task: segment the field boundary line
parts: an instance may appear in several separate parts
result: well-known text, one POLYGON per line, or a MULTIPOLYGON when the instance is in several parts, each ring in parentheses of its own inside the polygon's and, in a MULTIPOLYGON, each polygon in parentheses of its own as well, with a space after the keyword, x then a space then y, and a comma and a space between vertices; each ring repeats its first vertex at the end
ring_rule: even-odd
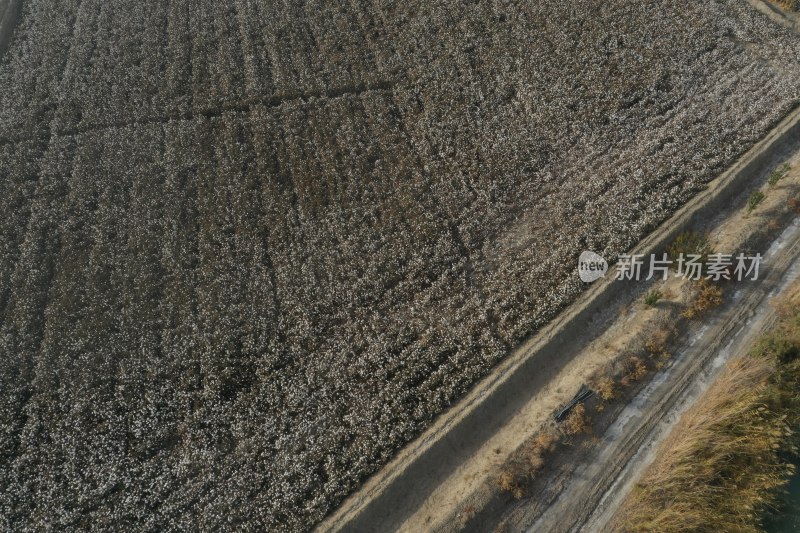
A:
POLYGON ((773 21, 790 30, 800 33, 800 18, 796 15, 782 11, 779 7, 764 0, 745 0, 757 10, 768 17, 773 21))

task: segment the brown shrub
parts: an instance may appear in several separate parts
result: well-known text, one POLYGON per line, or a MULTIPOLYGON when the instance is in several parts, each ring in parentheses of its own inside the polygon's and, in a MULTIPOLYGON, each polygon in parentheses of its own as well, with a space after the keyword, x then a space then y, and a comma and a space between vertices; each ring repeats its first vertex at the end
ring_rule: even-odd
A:
POLYGON ((590 433, 591 430, 588 419, 586 415, 586 410, 584 404, 577 404, 564 421, 562 427, 565 434, 569 436, 573 436, 583 433, 590 433))
POLYGON ((624 385, 639 381, 645 377, 647 373, 647 367, 640 357, 633 356, 628 358, 625 364, 625 374, 622 380, 624 385))
POLYGON ((529 457, 529 464, 531 473, 535 473, 539 471, 545 465, 545 461, 543 457, 540 453, 536 453, 536 450, 533 450, 529 457))
POLYGON ((798 11, 800 8, 800 1, 796 0, 770 0, 781 8, 788 11, 798 11))
POLYGON ((515 473, 508 469, 502 471, 499 475, 496 481, 498 488, 504 492, 510 493, 514 498, 519 499, 525 495, 520 481, 515 473))
POLYGON ((699 317, 712 308, 722 304, 723 289, 706 279, 697 282, 697 292, 694 299, 688 308, 682 314, 683 317, 691 320, 699 317))
POLYGON ((659 327, 650 333, 649 337, 645 342, 645 348, 650 355, 658 355, 665 351, 666 345, 670 338, 671 332, 667 327, 659 327))
POLYGON ((604 376, 598 380, 594 387, 597 394, 605 401, 609 401, 613 400, 616 396, 616 391, 614 382, 613 378, 608 376, 604 376))
POLYGON ((556 446, 557 437, 551 430, 545 430, 535 436, 530 443, 527 455, 531 474, 538 472, 544 466, 545 462, 544 456, 554 450, 556 446))
POLYGON ((557 437, 552 431, 548 430, 538 434, 534 439, 533 444, 536 448, 544 452, 550 452, 554 450, 556 446, 557 437))

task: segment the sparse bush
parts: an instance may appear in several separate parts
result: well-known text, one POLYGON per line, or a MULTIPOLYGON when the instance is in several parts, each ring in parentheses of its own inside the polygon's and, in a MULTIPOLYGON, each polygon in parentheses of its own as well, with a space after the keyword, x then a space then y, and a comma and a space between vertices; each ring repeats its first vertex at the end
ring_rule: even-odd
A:
POLYGON ((647 367, 643 360, 636 356, 630 356, 625 362, 625 371, 621 383, 626 386, 642 380, 647 374, 647 367))
POLYGON ((570 412, 562 423, 561 427, 565 435, 570 436, 581 434, 591 433, 591 427, 586 413, 586 409, 583 403, 578 403, 570 412))
POLYGON ((610 401, 616 398, 617 393, 613 378, 608 376, 604 376, 599 379, 594 388, 597 394, 605 401, 610 401))
POLYGON ((663 293, 658 290, 650 290, 645 296, 644 303, 649 306, 655 306, 662 297, 663 293))
POLYGON ((760 191, 754 191, 749 197, 747 203, 748 211, 751 212, 764 200, 765 196, 764 192, 760 191))
POLYGON ((557 437, 551 430, 544 430, 536 435, 532 441, 528 444, 527 457, 529 469, 528 474, 532 475, 539 471, 545 464, 547 454, 551 453, 556 447, 557 437))
POLYGON ((682 256, 685 258, 690 255, 696 255, 700 256, 699 262, 705 263, 712 252, 711 245, 707 235, 692 231, 688 231, 680 234, 668 247, 666 251, 670 260, 673 262, 673 268, 678 268, 678 259, 682 256))
POLYGON ((776 169, 769 175, 768 179, 768 183, 770 186, 774 186, 782 179, 786 176, 791 169, 791 167, 787 162, 776 169))
POLYGON ((690 320, 700 317, 709 310, 721 304, 723 297, 723 293, 722 288, 706 279, 702 279, 696 283, 696 293, 688 308, 682 314, 683 317, 690 320))
POLYGON ((664 326, 658 327, 648 332, 648 336, 645 345, 646 350, 651 354, 657 354, 663 352, 672 334, 672 332, 670 328, 664 326))
POLYGON ((521 482, 516 473, 508 469, 504 469, 497 478, 496 483, 499 489, 507 493, 511 494, 514 498, 519 499, 524 496, 524 490, 521 482))

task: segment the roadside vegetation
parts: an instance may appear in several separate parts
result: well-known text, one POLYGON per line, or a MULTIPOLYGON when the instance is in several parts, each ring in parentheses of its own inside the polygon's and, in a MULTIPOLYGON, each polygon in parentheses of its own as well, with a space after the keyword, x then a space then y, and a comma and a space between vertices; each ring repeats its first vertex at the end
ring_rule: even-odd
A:
POLYGON ((655 289, 648 292, 645 296, 644 301, 646 305, 651 306, 655 306, 662 297, 663 295, 661 291, 655 289))
MULTIPOLYGON (((564 447, 572 447, 580 443, 591 446, 594 441, 593 428, 597 417, 614 402, 626 402, 648 377, 664 367, 671 360, 670 344, 695 321, 700 320, 724 301, 724 290, 721 284, 702 278, 700 280, 687 282, 688 299, 680 304, 665 308, 662 315, 647 325, 643 331, 629 343, 612 364, 591 379, 591 387, 595 393, 595 398, 578 404, 561 423, 545 428, 528 442, 503 465, 495 479, 496 487, 517 499, 526 496, 526 489, 548 463, 549 455, 564 447)), ((691 231, 680 234, 667 248, 668 255, 676 257, 680 254, 695 254, 705 257, 713 251, 708 235, 691 231)), ((643 304, 650 307, 657 305, 659 301, 675 299, 675 294, 670 289, 654 288, 644 295, 643 304)))
POLYGON ((760 339, 747 356, 730 364, 696 405, 686 413, 661 448, 655 462, 646 472, 621 509, 615 524, 615 532, 702 532, 735 531, 745 533, 758 533, 765 514, 773 507, 777 490, 784 485, 794 471, 793 461, 797 460, 797 432, 800 428, 800 336, 800 306, 796 297, 792 301, 783 304, 778 325, 760 339))
POLYGON ((796 11, 800 10, 800 0, 769 0, 773 3, 777 5, 783 9, 789 11, 796 11))
POLYGON ((713 253, 708 235, 695 231, 687 231, 678 235, 666 248, 666 252, 670 261, 672 261, 672 267, 677 270, 679 267, 679 260, 681 256, 685 259, 692 255, 699 256, 698 262, 703 264, 708 260, 708 256, 713 253))
POLYGON ((767 182, 768 187, 763 190, 757 190, 752 192, 748 198, 747 203, 747 209, 748 213, 753 212, 764 200, 770 189, 778 185, 778 184, 790 171, 792 167, 789 163, 783 163, 772 171, 768 177, 767 182))
POLYGON ((682 317, 690 320, 700 318, 708 311, 722 303, 723 297, 723 289, 718 285, 706 279, 702 279, 694 283, 695 295, 690 304, 682 313, 682 317))
POLYGON ((791 169, 791 165, 788 163, 784 163, 777 168, 769 175, 768 180, 768 186, 774 186, 788 174, 791 169))
MULTIPOLYGON (((648 312, 649 318, 631 340, 621 345, 605 343, 617 350, 616 358, 587 381, 595 393, 595 398, 583 403, 573 419, 568 418, 559 424, 551 422, 543 427, 540 433, 522 447, 522 454, 535 450, 535 469, 514 457, 502 469, 506 479, 513 473, 518 486, 516 497, 539 490, 535 484, 537 479, 549 479, 554 472, 546 468, 552 464, 557 471, 563 455, 578 444, 590 447, 596 442, 595 431, 603 431, 602 417, 609 411, 613 413, 631 399, 650 376, 670 363, 677 340, 699 323, 724 301, 728 284, 726 280, 714 281, 703 277, 697 280, 672 280, 656 284, 642 298, 641 305, 658 308, 648 312), (544 435, 548 435, 552 446, 544 448, 532 444, 544 435), (573 431, 577 420, 581 420, 587 431, 573 431)), ((665 249, 673 262, 681 255, 695 254, 707 259, 721 243, 711 242, 710 235, 696 231, 687 231, 678 235, 665 249)), ((791 353, 795 351, 800 321, 800 310, 795 303, 794 322, 790 319, 792 312, 786 299, 780 306, 782 322, 790 325, 786 334, 776 335, 764 342, 763 353, 791 353)), ((777 231, 800 210, 800 199, 795 201, 794 184, 773 191, 777 198, 770 197, 769 207, 777 231)), ((745 236, 739 236, 734 247, 753 241, 753 235, 760 235, 761 219, 751 219, 745 209, 731 224, 745 231, 745 236)), ((771 191, 789 174, 791 166, 784 162, 766 178, 771 191)), ((782 458, 787 458, 783 447, 773 448, 774 441, 768 441, 772 450, 777 450, 782 458)), ((782 473, 793 470, 786 462, 774 472, 782 473)), ((647 525, 636 531, 661 531, 658 527, 647 525)), ((764 418, 766 409, 755 408, 757 418, 764 418)), ((792 437, 791 429, 781 427, 782 436, 792 437)), ((739 433, 742 438, 751 439, 750 433, 739 433)), ((725 231, 716 231, 715 235, 726 235, 725 231)), ((712 528, 703 531, 725 531, 712 528)))
POLYGON ((748 208, 748 211, 752 212, 765 198, 765 194, 759 190, 760 191, 755 191, 749 196, 747 204, 748 208))

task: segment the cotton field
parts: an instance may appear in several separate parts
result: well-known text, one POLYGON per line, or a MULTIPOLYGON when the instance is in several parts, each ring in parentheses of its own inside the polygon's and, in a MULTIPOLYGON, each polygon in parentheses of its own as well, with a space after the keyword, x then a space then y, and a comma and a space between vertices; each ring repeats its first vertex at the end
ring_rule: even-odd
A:
POLYGON ((253 0, 213 1, 26 0, 0 67, 0 530, 307 531, 515 347, 577 296, 583 287, 573 270, 579 253, 589 249, 611 259, 630 248, 750 147, 800 101, 800 39, 739 0, 606 0, 338 2, 253 0))

